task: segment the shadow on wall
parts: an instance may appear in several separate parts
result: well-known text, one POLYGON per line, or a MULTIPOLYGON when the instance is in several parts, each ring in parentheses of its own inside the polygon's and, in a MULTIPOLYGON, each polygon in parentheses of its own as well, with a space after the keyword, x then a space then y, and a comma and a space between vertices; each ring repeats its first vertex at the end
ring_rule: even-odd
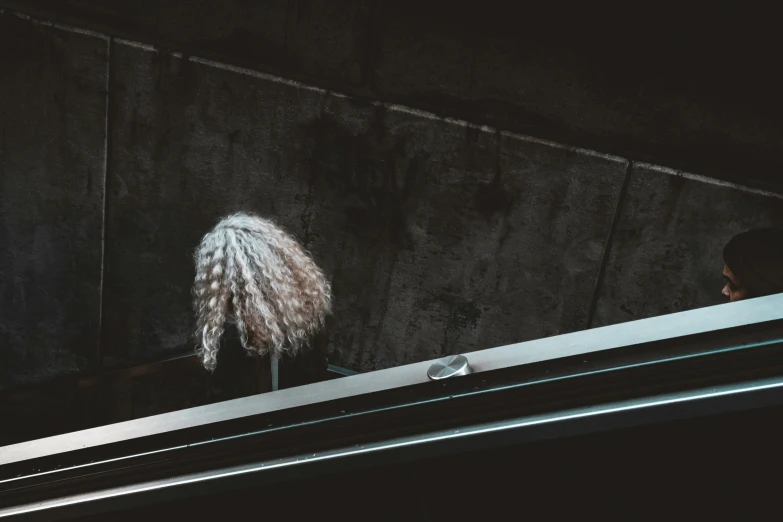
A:
POLYGON ((102 38, 71 33, 2 14, 0 28, 0 56, 26 74, 7 74, 0 84, 2 134, 0 190, 2 300, 0 342, 9 355, 0 373, 0 387, 9 387, 96 368, 98 325, 102 328, 100 349, 105 363, 131 364, 191 350, 193 321, 189 294, 194 275, 192 252, 202 235, 227 213, 242 210, 271 217, 302 241, 333 281, 335 313, 326 348, 333 363, 364 371, 584 329, 595 309, 592 326, 642 318, 721 302, 721 247, 732 235, 749 227, 783 223, 783 204, 778 196, 746 191, 644 164, 531 139, 397 107, 365 102, 287 81, 117 41, 113 43, 108 115, 105 110, 108 42, 102 38), (68 309, 69 322, 31 324, 17 304, 23 295, 31 309, 46 310, 48 301, 68 309), (41 259, 41 229, 47 222, 58 230, 59 242, 49 246, 61 256, 56 269, 23 260, 41 259), (21 43, 38 59, 22 64, 8 49, 21 43), (101 217, 105 217, 105 250, 101 267, 101 217), (109 162, 104 202, 102 186, 103 160, 109 162), (108 158, 104 158, 106 116, 109 124, 108 158), (50 71, 60 71, 64 79, 53 83, 50 71), (72 332, 80 332, 86 341, 76 343, 72 332))

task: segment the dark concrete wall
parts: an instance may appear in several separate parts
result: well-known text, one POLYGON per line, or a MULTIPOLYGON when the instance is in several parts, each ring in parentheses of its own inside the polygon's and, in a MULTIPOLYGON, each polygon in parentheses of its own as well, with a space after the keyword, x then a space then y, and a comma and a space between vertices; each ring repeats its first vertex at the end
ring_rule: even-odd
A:
POLYGON ((586 154, 387 106, 362 103, 318 90, 117 43, 114 51, 113 140, 108 196, 105 304, 106 354, 131 361, 181 349, 188 344, 192 319, 188 304, 193 273, 189 254, 202 234, 222 215, 235 209, 253 210, 274 217, 303 241, 333 280, 336 308, 331 344, 336 362, 364 371, 469 350, 584 328, 603 250, 625 173, 625 160, 586 154))
POLYGON ((741 6, 731 11, 679 4, 675 9, 656 4, 631 6, 567 5, 556 2, 521 5, 504 0, 462 3, 442 0, 225 0, 220 2, 197 0, 138 0, 131 2, 108 2, 104 0, 0 0, 0 5, 47 18, 270 73, 367 99, 379 99, 574 145, 776 190, 783 188, 781 146, 783 142, 781 88, 777 67, 779 50, 775 13, 741 6))
MULTIPOLYGON (((191 253, 201 235, 222 215, 242 208, 274 217, 304 243, 333 280, 337 307, 327 340, 331 361, 363 372, 452 353, 479 349, 721 302, 721 247, 730 236, 753 225, 783 224, 783 202, 777 193, 674 171, 640 162, 647 155, 619 157, 519 135, 380 101, 376 101, 84 31, 54 27, 6 12, 0 14, 0 214, 3 220, 0 238, 0 345, 5 362, 0 369, 0 386, 5 389, 96 369, 101 353, 105 367, 155 360, 191 351, 189 291, 193 276, 191 253)), ((177 379, 152 377, 87 398, 79 390, 38 405, 66 426, 94 423, 97 410, 105 422, 203 402, 204 379, 195 373, 177 379)), ((329 74, 363 77, 365 73, 341 61, 328 66, 329 74)), ((30 421, 28 404, 12 406, 5 414, 30 421)), ((462 53, 429 43, 420 48, 440 51, 453 58, 462 53)), ((567 103, 590 108, 576 93, 567 103)), ((418 44, 405 51, 411 60, 420 54, 418 44)), ((391 74, 383 85, 409 81, 391 74)), ((377 72, 390 65, 379 58, 377 72)))
POLYGON ((0 18, 0 206, 0 349, 3 354, 0 387, 47 379, 63 374, 81 372, 95 368, 100 318, 105 165, 108 39, 55 29, 3 14, 0 18))

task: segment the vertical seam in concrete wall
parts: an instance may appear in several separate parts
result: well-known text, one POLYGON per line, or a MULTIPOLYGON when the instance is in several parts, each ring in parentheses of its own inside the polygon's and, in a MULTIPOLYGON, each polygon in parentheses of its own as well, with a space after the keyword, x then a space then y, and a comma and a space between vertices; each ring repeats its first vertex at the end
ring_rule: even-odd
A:
POLYGON ((606 241, 594 287, 586 324, 585 329, 591 328, 596 311, 600 290, 603 282, 612 244, 616 230, 623 208, 631 174, 634 163, 632 160, 628 160, 624 177, 618 197, 614 215, 606 241))
POLYGON ((102 241, 100 288, 99 327, 98 343, 96 348, 97 372, 101 374, 103 365, 103 324, 105 297, 106 256, 108 240, 108 225, 110 185, 111 154, 113 149, 112 134, 113 80, 114 68, 112 63, 114 59, 114 38, 109 38, 108 42, 106 76, 106 98, 105 121, 104 160, 104 182, 102 226, 101 243, 102 241))

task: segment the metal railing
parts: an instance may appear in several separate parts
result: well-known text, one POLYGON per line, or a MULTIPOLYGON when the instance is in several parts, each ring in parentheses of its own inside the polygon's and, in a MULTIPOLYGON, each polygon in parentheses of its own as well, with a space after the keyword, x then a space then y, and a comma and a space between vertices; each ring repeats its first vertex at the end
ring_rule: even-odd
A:
POLYGON ((465 354, 473 369, 473 374, 440 382, 427 379, 428 361, 204 406, 0 448, 0 506, 12 506, 0 515, 91 511, 202 491, 327 472, 337 466, 371 466, 479 447, 519 443, 575 433, 783 403, 783 294, 648 319, 465 354))

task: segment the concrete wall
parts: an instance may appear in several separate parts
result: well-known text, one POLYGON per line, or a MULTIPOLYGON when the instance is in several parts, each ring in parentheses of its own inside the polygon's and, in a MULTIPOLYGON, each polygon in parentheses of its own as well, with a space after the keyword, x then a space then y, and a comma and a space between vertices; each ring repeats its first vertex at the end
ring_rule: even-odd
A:
POLYGON ((4 14, 0 16, 0 236, 0 349, 3 355, 0 384, 3 388, 94 368, 98 347, 101 309, 102 243, 106 149, 106 102, 109 49, 108 40, 71 31, 58 30, 4 14))
POLYGON ((573 145, 776 190, 783 189, 781 144, 783 137, 780 83, 775 65, 780 60, 775 13, 740 5, 731 10, 707 9, 698 5, 678 5, 676 9, 657 4, 631 6, 539 2, 523 6, 504 0, 461 3, 443 0, 220 0, 136 0, 132 2, 107 2, 103 0, 0 0, 0 5, 64 23, 267 72, 370 100, 378 99, 573 145))
POLYGON ((783 222, 783 204, 775 194, 731 186, 618 157, 552 143, 379 102, 370 102, 260 73, 87 32, 49 26, 6 12, 0 18, 3 79, 0 83, 2 216, 0 343, 5 354, 0 380, 4 389, 95 369, 101 353, 107 366, 133 364, 190 351, 192 320, 189 291, 193 276, 191 253, 201 235, 223 214, 241 209, 272 216, 303 241, 334 282, 336 309, 328 341, 331 361, 363 372, 452 353, 473 350, 719 303, 721 247, 732 234, 750 226, 783 222))
MULTIPOLYGON (((309 248, 333 281, 336 307, 328 341, 331 362, 363 371, 720 303, 721 246, 735 233, 752 226, 783 223, 783 201, 757 184, 733 185, 723 170, 714 178, 692 175, 639 161, 648 155, 618 157, 489 127, 311 85, 87 31, 40 22, 7 11, 0 14, 0 346, 0 390, 96 371, 101 360, 108 369, 190 352, 192 252, 200 237, 224 213, 242 209, 274 217, 309 248)), ((201 376, 146 377, 130 388, 121 386, 87 397, 80 391, 1 407, 3 415, 23 425, 44 416, 61 431, 94 424, 98 410, 106 423, 183 407, 204 401, 201 376)), ((345 74, 363 75, 346 65, 345 74)), ((389 75, 382 84, 396 85, 389 75)))

